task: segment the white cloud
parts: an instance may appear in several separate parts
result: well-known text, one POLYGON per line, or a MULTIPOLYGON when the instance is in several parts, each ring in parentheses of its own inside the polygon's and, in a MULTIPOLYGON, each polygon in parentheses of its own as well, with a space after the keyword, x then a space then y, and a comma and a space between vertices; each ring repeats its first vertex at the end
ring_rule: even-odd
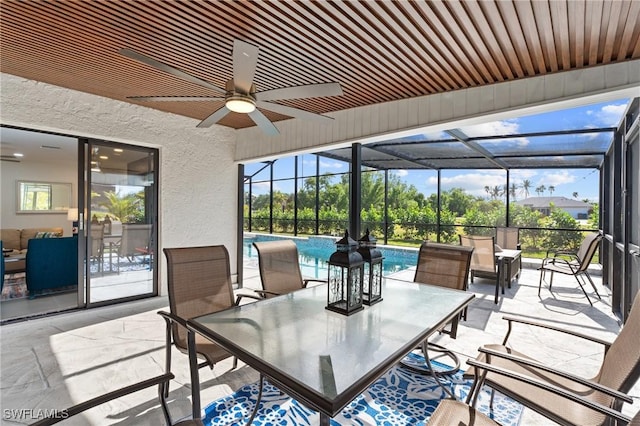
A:
POLYGON ((399 170, 396 170, 392 172, 394 174, 400 177, 403 177, 408 175, 408 171, 403 169, 399 170))
MULTIPOLYGON (((487 193, 484 188, 487 186, 491 187, 498 186, 502 188, 505 183, 505 176, 504 172, 499 170, 493 171, 489 170, 483 173, 475 173, 461 174, 454 176, 441 178, 442 190, 448 190, 454 188, 462 188, 469 194, 476 196, 486 197, 487 193)), ((437 185, 437 177, 431 177, 427 179, 427 185, 437 185)))
POLYGON ((334 169, 338 170, 342 169, 346 169, 346 163, 340 162, 333 162, 323 161, 321 158, 320 163, 320 167, 326 169, 334 169))
MULTIPOLYGON (((590 110, 585 113, 592 117, 595 123, 599 126, 604 126, 611 127, 619 125, 623 114, 627 108, 627 104, 615 105, 611 104, 601 107, 600 110, 590 110)), ((596 127, 596 125, 593 124, 585 126, 587 128, 596 127)))
MULTIPOLYGON (((466 127, 461 129, 466 135, 472 138, 480 136, 503 135, 518 134, 520 126, 517 119, 511 119, 509 120, 497 121, 466 127)), ((511 144, 515 143, 518 146, 523 147, 529 145, 529 140, 525 138, 513 138, 515 139, 501 140, 497 140, 489 142, 482 142, 485 144, 497 145, 506 143, 511 144)))
POLYGON ((510 171, 510 181, 519 184, 521 180, 525 180, 526 179, 531 180, 535 175, 536 177, 537 173, 535 170, 527 169, 514 169, 510 171))
POLYGON ((627 107, 626 103, 619 105, 607 105, 602 107, 598 117, 603 124, 607 126, 617 126, 619 123, 621 118, 627 107))
POLYGON ((514 119, 510 120, 505 120, 486 123, 465 127, 461 129, 467 136, 472 137, 492 135, 517 134, 519 131, 519 123, 514 119))
POLYGON ((538 186, 543 184, 547 187, 551 185, 556 187, 560 185, 576 182, 576 176, 572 173, 567 172, 569 171, 562 171, 555 173, 546 173, 540 178, 538 182, 538 186))

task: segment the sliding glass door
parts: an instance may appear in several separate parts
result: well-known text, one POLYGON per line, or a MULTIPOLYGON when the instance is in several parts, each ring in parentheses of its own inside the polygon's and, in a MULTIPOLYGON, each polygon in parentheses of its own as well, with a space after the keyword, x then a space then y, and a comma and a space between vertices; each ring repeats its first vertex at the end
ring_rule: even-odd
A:
POLYGON ((157 269, 154 264, 157 251, 157 185, 158 153, 156 149, 145 148, 87 139, 84 151, 87 181, 84 201, 86 215, 83 222, 83 233, 86 238, 84 272, 86 279, 86 304, 91 305, 111 303, 116 300, 131 299, 157 294, 157 269))

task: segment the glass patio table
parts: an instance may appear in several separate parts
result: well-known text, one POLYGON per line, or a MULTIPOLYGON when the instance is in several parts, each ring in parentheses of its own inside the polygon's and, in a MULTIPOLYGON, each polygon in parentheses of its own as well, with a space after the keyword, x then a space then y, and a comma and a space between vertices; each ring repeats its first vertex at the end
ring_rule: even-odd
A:
POLYGON ((188 321, 194 417, 200 415, 199 379, 196 356, 193 350, 196 332, 218 344, 260 373, 261 381, 265 378, 292 397, 320 413, 320 424, 324 425, 370 385, 405 356, 462 311, 474 297, 472 293, 428 285, 384 278, 382 295, 383 301, 349 316, 327 310, 327 285, 316 286, 273 298, 198 317, 188 321))

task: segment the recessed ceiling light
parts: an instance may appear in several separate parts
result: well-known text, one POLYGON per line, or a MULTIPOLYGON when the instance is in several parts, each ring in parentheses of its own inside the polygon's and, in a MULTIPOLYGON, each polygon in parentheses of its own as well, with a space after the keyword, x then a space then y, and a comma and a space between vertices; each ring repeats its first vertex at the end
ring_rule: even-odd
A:
POLYGON ((15 157, 22 157, 25 155, 22 153, 17 152, 12 155, 15 157))
POLYGON ((107 160, 108 158, 108 156, 101 155, 103 156, 99 156, 100 159, 107 160))
POLYGON ((123 149, 118 148, 114 148, 114 152, 118 152, 119 153, 123 152, 123 149))

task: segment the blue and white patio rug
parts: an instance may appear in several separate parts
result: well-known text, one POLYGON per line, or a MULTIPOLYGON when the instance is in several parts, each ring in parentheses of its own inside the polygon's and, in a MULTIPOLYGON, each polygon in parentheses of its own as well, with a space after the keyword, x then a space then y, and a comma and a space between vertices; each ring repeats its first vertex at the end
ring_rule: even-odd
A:
MULTIPOLYGON (((405 368, 398 366, 391 369, 331 420, 331 426, 374 426, 425 425, 441 399, 448 397, 431 376, 416 374, 405 368)), ((306 426, 319 424, 319 414, 281 392, 266 381, 259 410, 252 424, 262 426, 306 426)), ((206 426, 224 426, 245 424, 254 408, 259 390, 259 383, 254 383, 243 387, 231 395, 217 400, 206 407, 203 421, 206 426)), ((493 412, 489 408, 490 390, 484 387, 478 400, 477 408, 502 425, 519 425, 523 409, 520 404, 501 394, 496 392, 493 404, 493 412)), ((441 379, 454 393, 457 399, 464 401, 472 382, 462 379, 462 371, 458 371, 455 375, 441 379)), ((408 356, 418 362, 423 356, 413 353, 408 356)))

